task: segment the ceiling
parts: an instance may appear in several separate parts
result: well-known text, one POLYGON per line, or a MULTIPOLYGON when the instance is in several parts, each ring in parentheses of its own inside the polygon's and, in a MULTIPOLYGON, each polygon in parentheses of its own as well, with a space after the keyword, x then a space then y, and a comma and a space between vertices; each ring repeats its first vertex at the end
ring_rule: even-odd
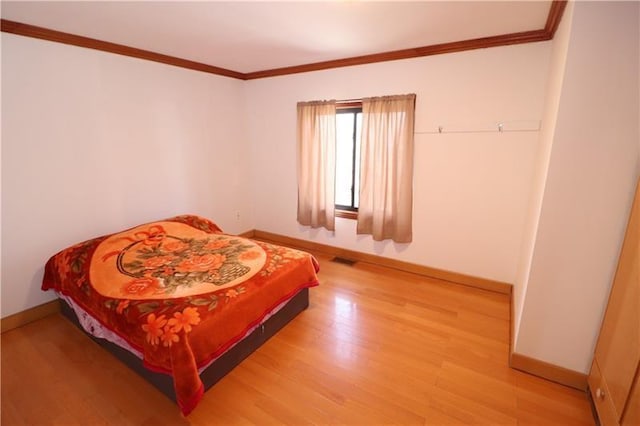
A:
POLYGON ((21 1, 1 1, 2 19, 64 32, 119 44, 243 73, 263 71, 460 41, 544 29, 552 1, 297 1, 293 2, 271 1, 102 1, 39 2, 21 1))

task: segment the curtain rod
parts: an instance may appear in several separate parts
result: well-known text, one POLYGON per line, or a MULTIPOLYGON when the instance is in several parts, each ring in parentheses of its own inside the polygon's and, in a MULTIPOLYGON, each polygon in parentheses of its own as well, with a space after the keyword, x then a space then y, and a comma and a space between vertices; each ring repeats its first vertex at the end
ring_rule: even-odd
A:
POLYGON ((416 96, 413 92, 408 94, 386 95, 361 98, 351 99, 344 99, 336 100, 336 104, 361 102, 365 99, 403 99, 411 97, 416 98, 416 96))

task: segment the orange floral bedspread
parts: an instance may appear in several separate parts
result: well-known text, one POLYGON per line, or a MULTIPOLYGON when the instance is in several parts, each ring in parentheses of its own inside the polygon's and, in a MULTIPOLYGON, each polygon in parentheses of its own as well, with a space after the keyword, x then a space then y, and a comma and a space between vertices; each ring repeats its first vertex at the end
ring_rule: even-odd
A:
POLYGON ((50 258, 46 265, 42 290, 54 289, 69 298, 107 328, 119 336, 142 354, 145 366, 154 371, 172 375, 178 404, 185 415, 193 410, 202 397, 204 390, 198 371, 223 353, 263 320, 272 310, 304 288, 318 286, 318 263, 309 253, 224 234, 213 222, 197 216, 185 215, 136 227, 123 232, 100 237, 69 247, 50 258))

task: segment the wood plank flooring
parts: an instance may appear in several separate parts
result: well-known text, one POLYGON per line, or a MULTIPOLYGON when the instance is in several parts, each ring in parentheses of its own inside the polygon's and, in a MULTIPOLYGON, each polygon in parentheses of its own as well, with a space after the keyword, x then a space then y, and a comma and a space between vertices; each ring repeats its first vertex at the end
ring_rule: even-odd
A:
POLYGON ((510 297, 362 263, 349 266, 333 262, 319 253, 321 286, 310 290, 310 307, 205 394, 202 403, 185 419, 173 403, 57 314, 2 334, 1 425, 99 425, 362 424, 452 425, 459 424, 517 425, 594 425, 586 394, 508 368, 510 297))

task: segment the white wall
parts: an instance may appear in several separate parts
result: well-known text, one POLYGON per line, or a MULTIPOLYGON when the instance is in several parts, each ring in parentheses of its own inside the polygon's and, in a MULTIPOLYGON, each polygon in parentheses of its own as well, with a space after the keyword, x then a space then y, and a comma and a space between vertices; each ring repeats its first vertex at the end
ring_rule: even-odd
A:
POLYGON ((529 204, 516 277, 513 288, 513 308, 514 316, 513 320, 514 340, 518 338, 520 323, 530 271, 536 235, 538 228, 553 141, 555 134, 561 92, 564 81, 566 58, 569 45, 569 38, 573 14, 573 2, 569 2, 566 7, 560 24, 552 42, 553 46, 547 84, 544 111, 535 162, 534 173, 529 204))
POLYGON ((516 352, 579 372, 588 373, 608 295, 615 271, 639 171, 639 52, 640 28, 637 2, 576 2, 573 6, 573 16, 551 153, 518 337, 515 346, 516 352))
POLYGON ((543 43, 502 47, 248 81, 247 121, 253 153, 254 189, 256 212, 256 228, 288 236, 385 256, 428 266, 512 283, 515 279, 539 132, 497 133, 422 134, 426 131, 435 131, 438 125, 452 124, 458 129, 478 130, 495 121, 541 120, 551 44, 543 43), (296 222, 297 195, 295 157, 296 102, 318 99, 346 99, 403 93, 417 93, 416 116, 413 243, 374 242, 369 236, 356 236, 354 220, 337 219, 335 233, 303 227, 296 222))
POLYGON ((244 131, 243 102, 243 82, 231 79, 117 55, 2 33, 2 317, 53 299, 52 294, 40 291, 43 266, 51 255, 73 243, 140 223, 185 213, 195 213, 214 219, 226 231, 233 233, 253 228, 247 159, 249 153, 244 131))

